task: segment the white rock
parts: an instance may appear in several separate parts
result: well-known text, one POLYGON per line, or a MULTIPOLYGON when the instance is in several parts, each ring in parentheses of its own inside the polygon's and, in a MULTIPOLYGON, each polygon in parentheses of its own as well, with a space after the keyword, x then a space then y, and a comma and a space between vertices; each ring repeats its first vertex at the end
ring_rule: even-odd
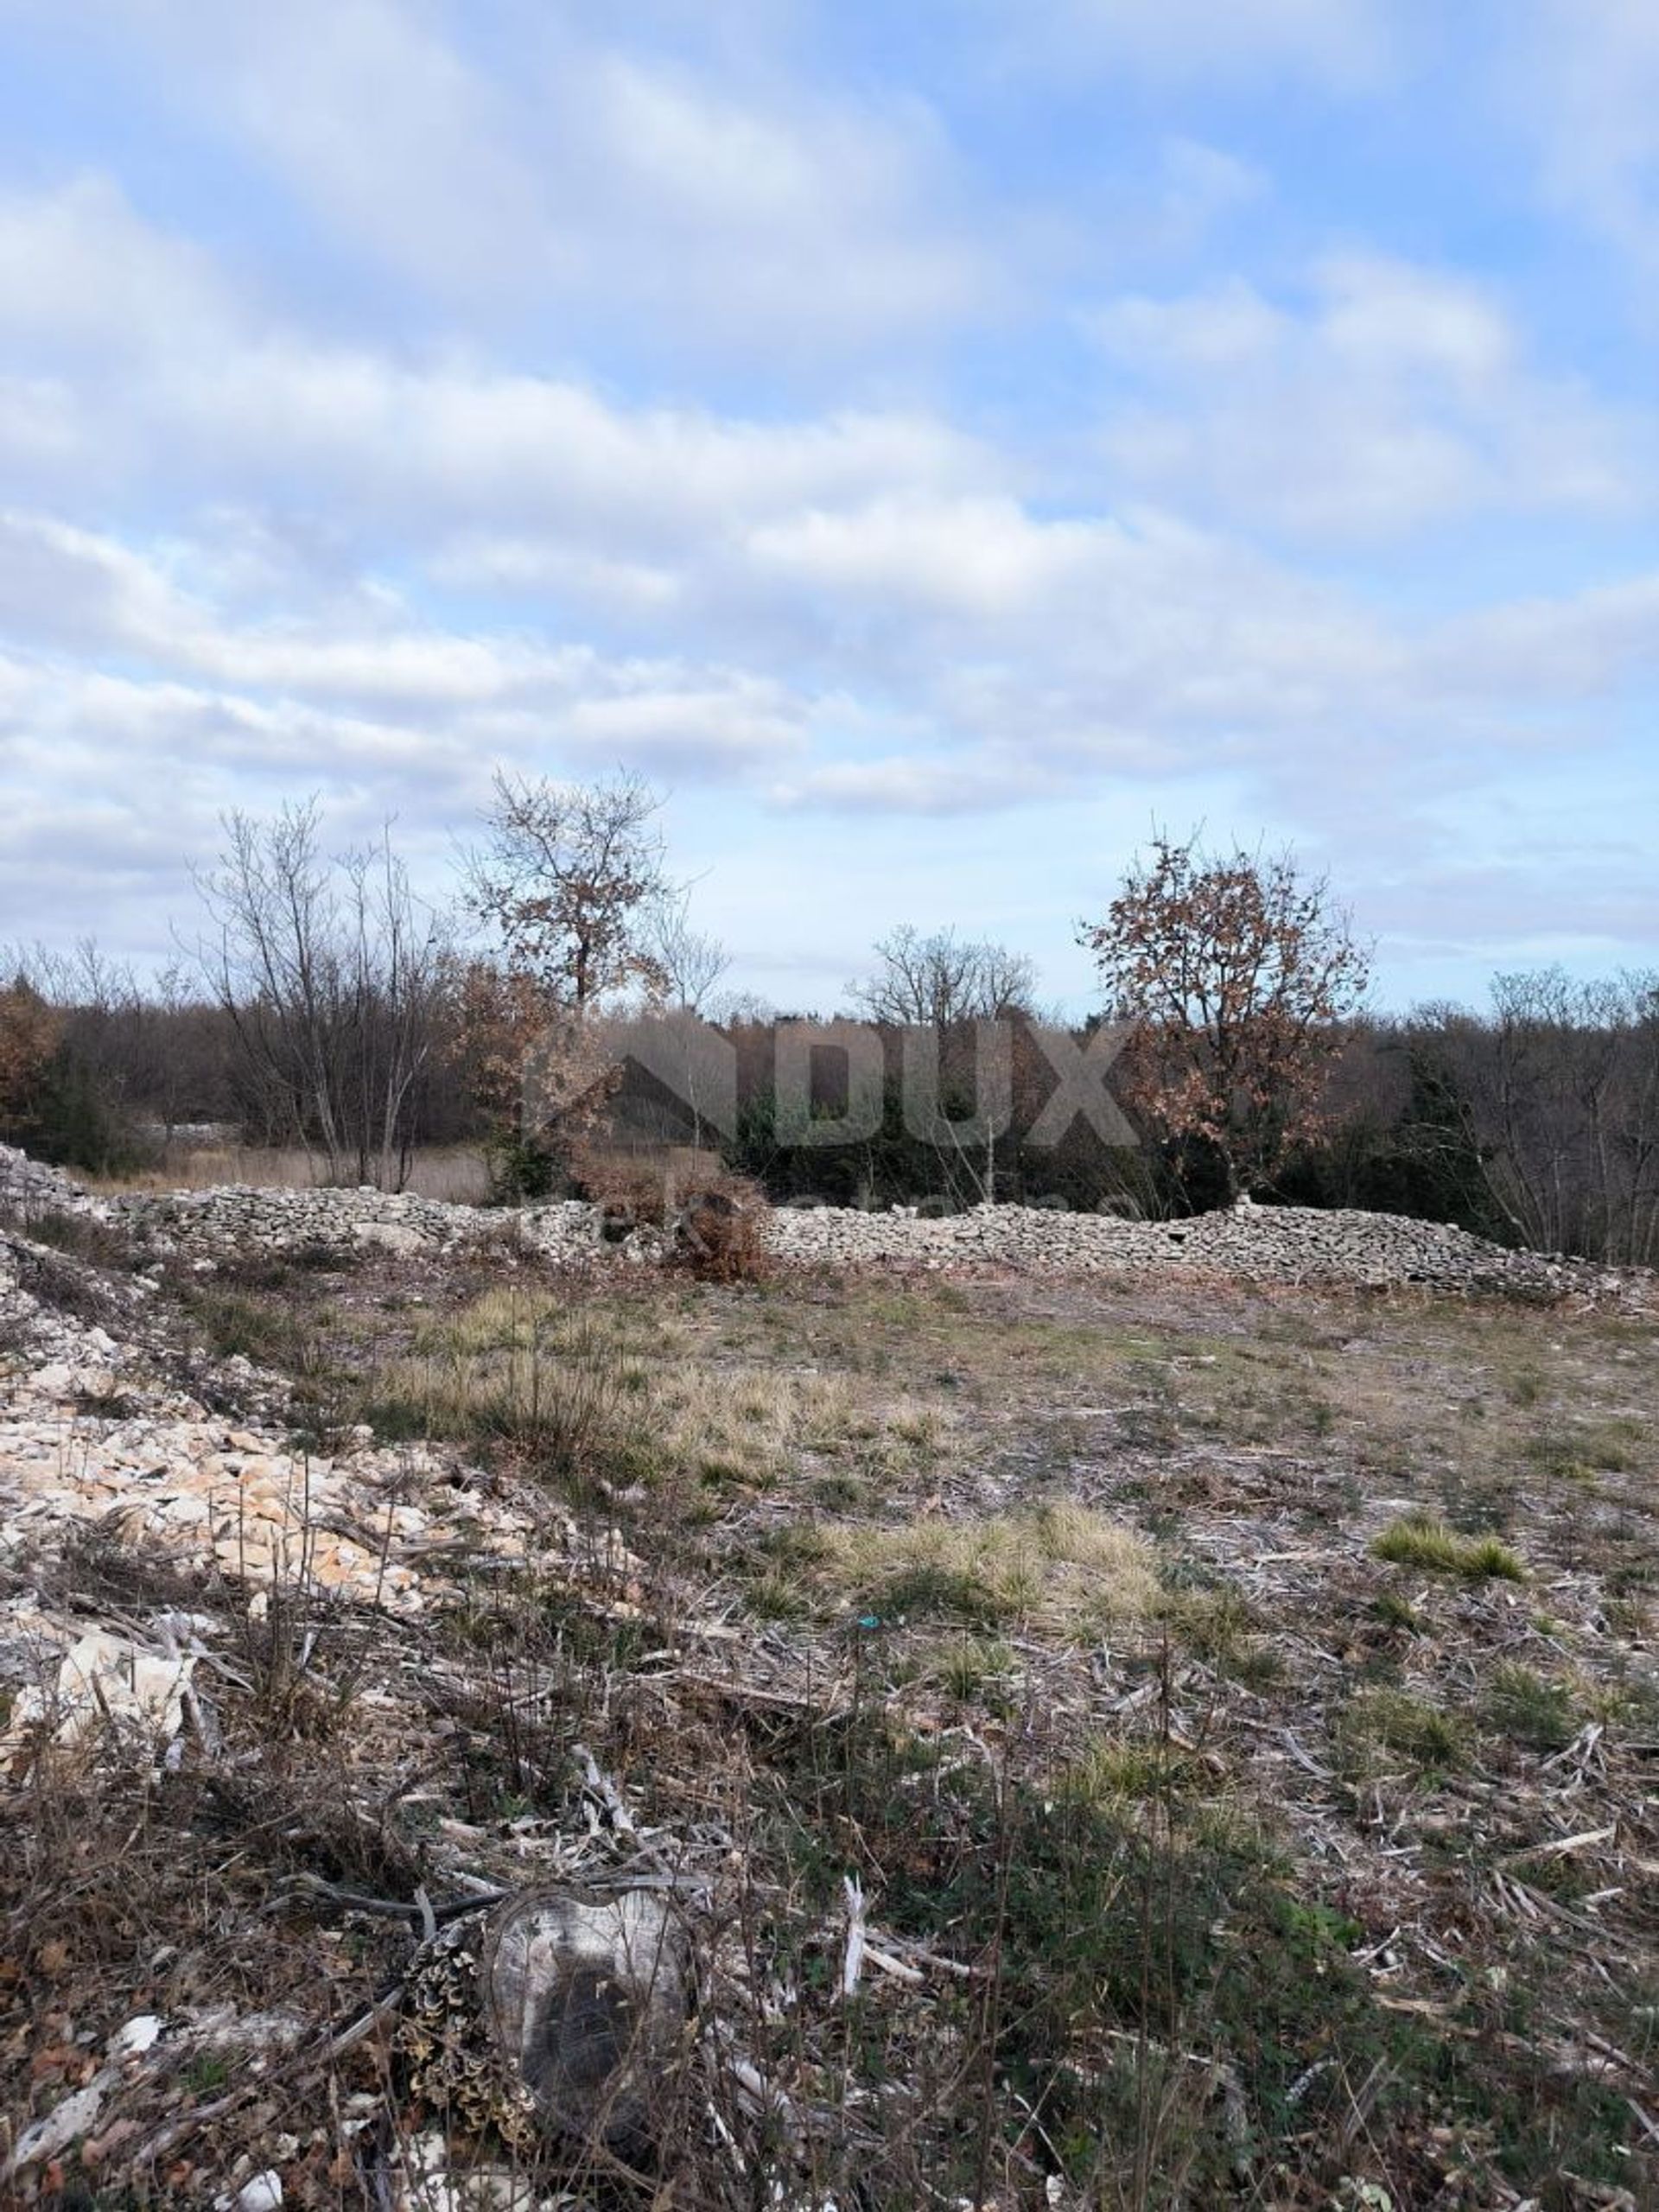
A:
POLYGON ((152 2048, 162 2034, 162 2024, 159 2017, 152 2014, 144 2014, 131 2018, 109 2040, 108 2055, 113 2060, 143 2054, 152 2048))
POLYGON ((254 2176, 233 2194, 226 2192, 214 2199, 215 2212, 275 2212, 284 2202, 283 2186, 279 2174, 274 2170, 268 2169, 254 2176))
POLYGON ((21 2172, 30 2164, 52 2158, 73 2142, 93 2131, 112 2076, 102 2072, 90 2082, 59 2103, 51 2112, 19 2136, 10 2158, 0 2172, 21 2172))
POLYGON ((79 1741, 107 1719, 131 1723, 149 1733, 170 1740, 182 1726, 184 1692, 196 1662, 192 1656, 164 1658, 143 1651, 127 1639, 96 1628, 86 1632, 63 1655, 53 1687, 27 1686, 16 1699, 6 1732, 10 1736, 42 1719, 55 1719, 54 1740, 63 1745, 79 1741))

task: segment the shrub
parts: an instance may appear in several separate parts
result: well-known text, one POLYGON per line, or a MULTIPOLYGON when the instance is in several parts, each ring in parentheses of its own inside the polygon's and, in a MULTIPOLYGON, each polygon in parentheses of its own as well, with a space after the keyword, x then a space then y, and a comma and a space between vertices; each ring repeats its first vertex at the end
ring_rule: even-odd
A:
POLYGON ((589 1141, 572 1148, 570 1158, 571 1178, 577 1194, 601 1207, 607 1215, 629 1225, 664 1225, 670 1206, 668 1167, 661 1154, 610 1149, 589 1141))
POLYGON ((758 1186, 740 1177, 723 1173, 715 1184, 690 1196, 676 1223, 676 1261, 701 1281, 723 1283, 755 1282, 765 1279, 771 1268, 765 1233, 766 1202, 758 1186))
POLYGON ((490 1204, 499 1205, 516 1205, 551 1198, 563 1185, 563 1171, 556 1154, 514 1130, 490 1136, 483 1147, 490 1204))

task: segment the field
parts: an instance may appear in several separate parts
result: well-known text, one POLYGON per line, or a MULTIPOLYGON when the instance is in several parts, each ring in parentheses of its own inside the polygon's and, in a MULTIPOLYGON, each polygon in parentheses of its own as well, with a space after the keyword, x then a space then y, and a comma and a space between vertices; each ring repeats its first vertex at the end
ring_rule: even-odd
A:
POLYGON ((19 2125, 84 2080, 87 2050, 136 2013, 287 2019, 280 2063, 233 2032, 166 2072, 114 2144, 62 2155, 50 2177, 63 2202, 209 2202, 215 2188, 274 2167, 291 2203, 520 2202, 570 2205, 1637 2207, 1659 2201, 1658 1324, 1651 1318, 1495 1303, 998 1279, 791 1278, 724 1289, 641 1270, 569 1280, 498 1262, 452 1270, 322 1252, 162 1285, 175 1340, 279 1371, 292 1447, 327 1455, 357 1423, 407 1451, 471 1459, 544 1533, 515 1557, 435 1561, 430 1602, 399 1618, 320 1596, 300 1573, 261 1599, 169 1558, 93 1536, 54 1567, 19 1553, 5 1571, 123 1613, 193 1607, 224 1625, 215 1736, 173 1763, 41 1751, 13 1765, 3 1815, 25 1844, 0 1867, 10 1966, 0 2057, 19 2125), (696 2028, 650 2141, 629 2152, 502 2145, 398 2026, 425 1910, 478 1889, 611 1885, 645 1872, 677 1901, 696 1962, 696 2028), (481 2162, 499 2194, 468 2197, 458 2176, 481 2162))
MULTIPOLYGON (((265 1147, 214 1143, 175 1143, 165 1148, 156 1164, 127 1173, 86 1178, 87 1186, 106 1195, 129 1192, 164 1192, 177 1189, 207 1190, 230 1185, 300 1190, 315 1187, 325 1179, 322 1155, 295 1147, 265 1147)), ((419 1196, 456 1204, 484 1203, 488 1196, 488 1173, 482 1154, 474 1146, 424 1147, 414 1154, 407 1187, 419 1196)))

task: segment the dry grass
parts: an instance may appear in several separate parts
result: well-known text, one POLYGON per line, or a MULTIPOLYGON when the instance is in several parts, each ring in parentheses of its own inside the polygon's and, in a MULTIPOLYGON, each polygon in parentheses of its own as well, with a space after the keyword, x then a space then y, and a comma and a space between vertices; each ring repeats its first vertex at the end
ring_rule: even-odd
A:
POLYGON ((804 1463, 840 1461, 863 1477, 911 1468, 940 1446, 950 1416, 901 1399, 872 1413, 842 1376, 777 1369, 753 1360, 709 1362, 694 1356, 689 1332, 663 1300, 571 1302, 556 1294, 516 1288, 493 1290, 454 1313, 421 1323, 410 1351, 377 1372, 372 1414, 384 1431, 456 1439, 501 1438, 568 1471, 601 1474, 615 1486, 712 1492, 765 1491, 801 1471, 804 1463))
POLYGON ((1005 1281, 787 1281, 742 1290, 621 1270, 557 1282, 505 1266, 501 1281, 354 1269, 317 1294, 301 1270, 238 1288, 270 1357, 299 1357, 298 1318, 318 1330, 348 1410, 353 1378, 389 1428, 478 1459, 538 1517, 520 1557, 433 1563, 459 1583, 416 1623, 316 1605, 299 1589, 255 1637, 233 1588, 133 1583, 89 1554, 71 1570, 79 1606, 207 1618, 217 1745, 189 1735, 174 1764, 113 1740, 74 1770, 41 1759, 0 1775, 0 2050, 13 2118, 36 2117, 80 2082, 105 2037, 139 2011, 163 2013, 181 2056, 124 2088, 110 2116, 196 2127, 160 2162, 63 2167, 67 2201, 210 2202, 239 2173, 278 2165, 289 2203, 330 2209, 399 2201, 395 2164, 413 2133, 444 2120, 395 2048, 329 2042, 406 1970, 427 1901, 450 1904, 471 1885, 672 1888, 699 1966, 695 2057, 651 2170, 620 2174, 574 2145, 548 2146, 539 2195, 595 2208, 843 2203, 887 2212, 938 2202, 1114 2212, 1217 2206, 1539 2205, 1571 2212, 1659 2201, 1659 2158, 1640 2117, 1659 2109, 1656 1810, 1659 1324, 1391 1300, 1005 1281), (308 2039, 279 2078, 182 2040, 192 2006, 290 2007, 308 2039), (856 1894, 871 1946, 855 1991, 842 1989, 856 1894))
POLYGON ((1160 1597, 1154 1551, 1144 1537, 1087 1508, 1066 1502, 1019 1514, 967 1519, 933 1517, 899 1527, 868 1526, 836 1530, 826 1541, 823 1570, 826 1577, 877 1617, 941 1618, 1087 1640, 1109 1626, 1147 1618, 1160 1597))
MULTIPOLYGON (((158 1165, 127 1175, 82 1178, 89 1189, 106 1194, 212 1189, 233 1185, 261 1189, 304 1189, 319 1187, 325 1180, 325 1165, 321 1155, 296 1147, 255 1147, 188 1145, 173 1147, 158 1165)), ((481 1205, 489 1198, 489 1177, 483 1154, 472 1146, 427 1147, 415 1155, 406 1188, 420 1197, 451 1203, 481 1205)))

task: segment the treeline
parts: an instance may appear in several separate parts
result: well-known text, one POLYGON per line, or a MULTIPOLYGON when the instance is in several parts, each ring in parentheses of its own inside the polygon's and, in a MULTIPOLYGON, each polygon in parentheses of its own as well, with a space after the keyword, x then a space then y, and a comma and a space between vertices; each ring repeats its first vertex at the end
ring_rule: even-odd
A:
POLYGON ((1159 839, 1083 938, 1101 969, 1101 1014, 1078 1028, 1044 1015, 1031 963, 996 944, 906 928, 880 943, 847 996, 863 1041, 852 1052, 833 1018, 779 1017, 724 991, 725 951, 690 925, 687 893, 667 876, 649 787, 623 776, 588 786, 502 778, 451 905, 417 898, 388 831, 368 847, 330 854, 315 802, 263 819, 229 817, 219 861, 199 877, 196 923, 166 972, 146 978, 86 942, 69 956, 14 949, 0 966, 0 1137, 67 1166, 107 1175, 161 1162, 177 1132, 217 1126, 248 1146, 302 1148, 318 1179, 402 1186, 423 1148, 477 1147, 501 1198, 602 1186, 608 1168, 690 1145, 760 1182, 774 1199, 951 1210, 992 1198, 1163 1216, 1234 1198, 1378 1209, 1453 1223, 1503 1243, 1659 1266, 1659 973, 1577 983, 1554 969, 1500 977, 1484 1013, 1441 1006, 1390 1020, 1364 1011, 1367 957, 1325 885, 1280 858, 1159 839), (714 1023, 731 1076, 728 1114, 702 1111, 696 1084, 617 1058, 606 1020, 624 1009, 692 1012, 714 1023), (1058 1117, 1055 1102, 1086 1058, 1123 1118, 1058 1117))
MULTIPOLYGON (((1353 1018, 1332 1042, 1308 1125, 1254 1195, 1261 1201, 1394 1212, 1452 1224, 1503 1244, 1659 1267, 1659 976, 1580 985, 1549 969, 1501 979, 1490 1014, 1439 1007, 1404 1018, 1353 1018)), ((772 1071, 778 1058, 775 1027, 752 1023, 731 1027, 740 1068, 738 1135, 721 1147, 729 1163, 761 1181, 772 1198, 876 1206, 918 1202, 952 1211, 987 1198, 1166 1217, 1228 1203, 1227 1179, 1209 1148, 1159 1134, 1128 1105, 1135 1144, 1111 1146, 1079 1119, 1057 1142, 1031 1142, 1031 1130, 1052 1094, 1052 1073, 1040 1052, 1016 1041, 1012 1126, 992 1147, 970 1136, 917 1135, 899 1077, 906 1031, 883 1028, 885 1075, 878 1129, 852 1143, 780 1136, 772 1071)), ((682 1108, 636 1077, 622 1089, 626 1140, 642 1145, 704 1140, 682 1108)), ((977 1103, 970 1032, 946 1034, 943 1113, 966 1126, 977 1103)), ((824 1022, 814 1101, 828 1122, 846 1113, 846 1088, 834 1022, 824 1022)))
MULTIPOLYGON (((1316 1134, 1294 1145, 1261 1200, 1392 1211, 1454 1224, 1501 1243, 1647 1266, 1659 1265, 1659 976, 1580 985, 1548 970, 1502 978, 1490 1014, 1441 1007, 1407 1018, 1351 1020, 1324 1069, 1316 1134)), ((251 1074, 232 1014, 177 988, 147 986, 88 947, 74 961, 11 963, 12 982, 0 988, 0 1136, 53 1161, 101 1175, 159 1163, 176 1133, 220 1127, 250 1147, 302 1144, 315 1154, 319 1179, 403 1181, 416 1149, 465 1144, 505 1154, 499 1127, 467 1065, 468 1011, 459 998, 435 996, 415 1081, 403 1102, 391 1170, 357 1138, 378 1125, 369 1116, 346 1118, 352 1148, 332 1166, 321 1135, 251 1074)), ((793 1141, 777 1128, 777 1024, 747 1018, 721 1025, 738 1053, 736 1134, 717 1132, 638 1070, 627 1069, 607 1107, 607 1144, 639 1152, 700 1143, 762 1183, 772 1198, 875 1206, 925 1202, 954 1210, 994 1198, 1164 1216, 1226 1202, 1214 1165, 1145 1130, 1135 1149, 1108 1146, 1080 1122, 1054 1144, 1032 1145, 1028 1131, 1052 1089, 1047 1065, 1033 1048, 1017 1046, 1013 1126, 1000 1138, 918 1136, 908 1125, 900 1075, 905 1028, 883 1025, 885 1073, 878 1129, 848 1144, 793 1141)), ((968 1124, 977 1104, 971 1031, 946 1031, 941 1116, 968 1124)), ((804 1024, 826 1040, 812 1055, 816 1106, 828 1122, 846 1113, 844 1058, 828 1020, 804 1024)), ((502 1196, 513 1196, 511 1160, 501 1159, 502 1196)), ((543 1192, 563 1181, 552 1167, 537 1180, 543 1192)))

